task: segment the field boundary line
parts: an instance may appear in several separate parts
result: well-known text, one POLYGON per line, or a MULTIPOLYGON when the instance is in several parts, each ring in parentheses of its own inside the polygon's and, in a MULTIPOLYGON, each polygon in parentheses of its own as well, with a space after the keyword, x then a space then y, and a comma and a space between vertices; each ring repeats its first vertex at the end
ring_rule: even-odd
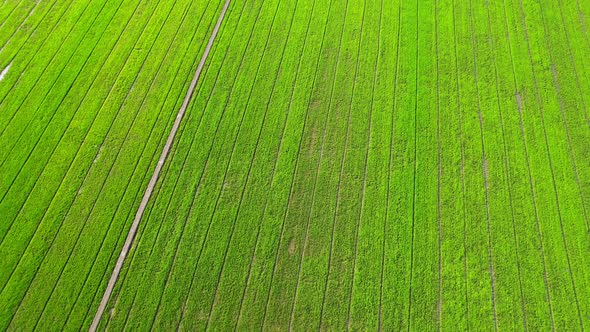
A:
POLYGON ((160 175, 161 170, 167 157, 181 122, 191 98, 209 53, 226 13, 231 0, 226 0, 225 4, 221 12, 198 66, 190 86, 184 99, 182 106, 178 112, 174 123, 167 140, 143 197, 120 254, 109 281, 106 289, 89 330, 92 332, 96 331, 99 322, 110 299, 115 284, 117 280, 124 262, 135 237, 139 223, 152 194, 154 188, 160 175))

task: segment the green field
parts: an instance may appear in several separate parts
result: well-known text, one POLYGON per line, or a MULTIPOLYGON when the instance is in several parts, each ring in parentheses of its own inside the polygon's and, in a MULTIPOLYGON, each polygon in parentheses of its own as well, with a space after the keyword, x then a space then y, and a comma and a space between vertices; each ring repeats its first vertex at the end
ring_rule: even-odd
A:
MULTIPOLYGON (((574 331, 590 329, 590 1, 580 0, 231 0, 189 105, 98 329, 116 331, 286 330, 383 331, 574 331)), ((7 0, 0 2, 0 331, 88 331, 176 116, 226 0, 7 0)))

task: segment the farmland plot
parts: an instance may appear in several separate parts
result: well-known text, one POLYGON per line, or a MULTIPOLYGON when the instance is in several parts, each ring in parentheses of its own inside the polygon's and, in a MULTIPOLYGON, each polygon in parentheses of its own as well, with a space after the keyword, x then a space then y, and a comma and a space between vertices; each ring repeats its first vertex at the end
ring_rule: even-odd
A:
POLYGON ((113 314, 105 319, 104 328, 209 329, 377 329, 521 329, 580 328, 588 319, 582 294, 588 291, 584 275, 588 242, 585 205, 588 158, 581 143, 589 129, 585 121, 585 62, 577 60, 588 47, 571 48, 567 37, 584 42, 583 21, 572 20, 579 7, 557 2, 552 13, 568 13, 576 32, 559 17, 545 17, 550 10, 528 1, 493 4, 479 1, 383 2, 370 0, 318 3, 300 0, 295 2, 232 3, 243 8, 240 16, 227 16, 225 27, 238 32, 225 34, 216 42, 227 49, 209 60, 220 69, 202 78, 208 94, 196 98, 156 198, 116 296, 112 300, 113 314), (529 32, 531 19, 539 28, 529 32), (553 22, 568 28, 551 29, 553 22))
MULTIPOLYGON (((119 2, 94 1, 80 2, 56 1, 48 16, 61 15, 60 19, 53 23, 37 8, 26 20, 41 20, 34 31, 18 30, 0 54, 2 64, 13 63, 2 82, 1 112, 2 138, 0 211, 2 218, 0 251, 3 259, 0 275, 2 311, 0 315, 0 328, 23 330, 35 328, 76 329, 89 325, 102 292, 127 229, 148 179, 174 114, 185 92, 201 52, 221 8, 221 2, 194 4, 190 1, 160 2, 123 1, 119 2), (18 44, 16 37, 28 33, 28 41, 18 44)), ((23 21, 28 28, 37 26, 23 21)), ((11 17, 19 12, 17 6, 11 17)))
MULTIPOLYGON (((319 330, 536 330, 584 330, 590 326, 590 65, 590 39, 586 20, 590 7, 585 1, 481 0, 327 0, 231 0, 199 81, 100 323, 98 330, 319 330)), ((0 258, 0 329, 88 329, 183 96, 222 7, 223 1, 53 1, 42 2, 8 1, 0 9, 0 67, 8 69, 0 84, 0 258)))

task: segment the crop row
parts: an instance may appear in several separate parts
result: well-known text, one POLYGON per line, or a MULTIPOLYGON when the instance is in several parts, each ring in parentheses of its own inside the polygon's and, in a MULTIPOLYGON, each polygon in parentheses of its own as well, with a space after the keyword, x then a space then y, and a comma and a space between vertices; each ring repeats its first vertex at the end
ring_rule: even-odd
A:
POLYGON ((21 50, 14 58, 13 63, 32 61, 34 69, 26 66, 14 82, 15 86, 2 103, 13 110, 2 136, 6 143, 3 149, 1 210, 4 221, 0 249, 5 260, 0 273, 2 288, 0 297, 3 304, 1 325, 27 329, 37 326, 53 326, 74 330, 89 325, 132 217, 138 204, 175 113, 181 102, 206 41, 221 8, 218 2, 195 4, 189 1, 151 2, 126 1, 115 3, 97 0, 69 5, 56 27, 33 55, 21 50), (52 39, 61 40, 57 48, 44 47, 52 39))
MULTIPOLYGON (((590 320, 590 261, 590 162, 589 59, 590 45, 585 19, 590 10, 586 2, 507 0, 493 2, 445 0, 247 1, 233 0, 174 144, 100 327, 111 330, 230 330, 324 329, 444 330, 569 330, 587 327, 590 320)), ((88 327, 165 139, 222 4, 218 0, 200 4, 187 1, 90 1, 14 2, 0 7, 0 67, 12 66, 0 85, 0 258, 0 328, 30 329, 46 326, 75 330, 88 327)))
POLYGON ((432 2, 359 0, 323 3, 300 0, 295 2, 233 3, 211 61, 146 218, 111 305, 114 314, 103 322, 107 328, 260 329, 323 329, 368 328, 433 330, 438 329, 519 329, 576 328, 587 321, 586 253, 589 249, 587 205, 588 155, 584 144, 590 131, 586 108, 588 73, 584 59, 590 50, 583 14, 585 4, 558 2, 542 6, 532 1, 507 0, 502 3, 442 0, 432 2))

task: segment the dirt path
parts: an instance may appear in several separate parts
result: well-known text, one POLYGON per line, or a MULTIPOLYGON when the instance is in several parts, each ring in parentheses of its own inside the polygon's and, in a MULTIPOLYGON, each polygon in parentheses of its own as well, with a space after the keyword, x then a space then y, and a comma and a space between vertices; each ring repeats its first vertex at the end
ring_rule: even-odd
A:
POLYGON ((175 137, 201 74, 203 67, 211 49, 227 10, 231 0, 226 0, 224 5, 195 73, 182 105, 178 112, 173 126, 170 132, 155 169, 149 182, 124 244, 104 293, 101 301, 89 330, 92 332, 96 331, 101 318, 108 303, 114 287, 137 232, 138 226, 148 202, 149 202, 154 188, 159 178, 161 170, 166 160, 175 137))

